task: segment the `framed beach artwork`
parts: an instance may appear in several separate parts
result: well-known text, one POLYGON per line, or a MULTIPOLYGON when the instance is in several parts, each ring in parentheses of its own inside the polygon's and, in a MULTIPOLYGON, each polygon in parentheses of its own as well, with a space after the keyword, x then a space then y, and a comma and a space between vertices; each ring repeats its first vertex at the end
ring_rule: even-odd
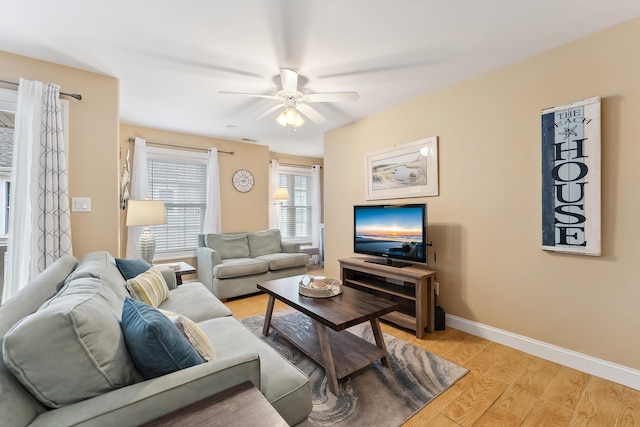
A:
POLYGON ((541 110, 542 126, 542 250, 596 256, 601 256, 601 106, 600 96, 586 99, 541 110))
POLYGON ((435 196, 439 195, 438 184, 438 141, 436 136, 401 145, 397 145, 392 148, 366 154, 366 200, 390 199, 435 196))

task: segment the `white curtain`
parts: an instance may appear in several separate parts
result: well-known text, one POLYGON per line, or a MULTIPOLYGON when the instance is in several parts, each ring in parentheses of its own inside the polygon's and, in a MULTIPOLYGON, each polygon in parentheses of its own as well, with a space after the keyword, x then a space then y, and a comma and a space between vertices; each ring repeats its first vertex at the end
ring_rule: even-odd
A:
POLYGON ((312 187, 311 192, 312 214, 311 245, 316 248, 320 248, 320 230, 322 206, 320 186, 320 173, 321 167, 318 165, 312 165, 312 179, 311 183, 312 187))
POLYGON ((206 204, 204 220, 202 231, 203 234, 212 233, 219 233, 221 230, 221 212, 220 193, 219 172, 218 153, 217 148, 211 148, 209 152, 207 164, 206 199, 206 204))
POLYGON ((271 170, 269 182, 269 225, 271 229, 280 229, 279 219, 280 221, 280 204, 275 204, 273 198, 279 182, 279 162, 276 160, 271 160, 271 170))
POLYGON ((68 186, 66 132, 64 128, 66 103, 60 101, 59 85, 21 79, 19 85, 15 123, 10 203, 6 283, 2 298, 3 302, 14 295, 40 272, 64 254, 72 254, 71 231, 68 186))
MULTIPOLYGON (((136 137, 134 145, 134 154, 131 177, 131 184, 130 199, 135 200, 144 200, 148 195, 147 147, 145 139, 136 137)), ((127 241, 126 258, 139 258, 137 245, 140 237, 144 229, 144 226, 129 226, 127 234, 127 241)))

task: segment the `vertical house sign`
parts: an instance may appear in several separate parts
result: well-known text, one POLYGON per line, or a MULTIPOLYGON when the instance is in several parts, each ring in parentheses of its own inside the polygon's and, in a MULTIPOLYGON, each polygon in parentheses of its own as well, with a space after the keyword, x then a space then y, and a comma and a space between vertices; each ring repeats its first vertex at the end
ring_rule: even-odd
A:
POLYGON ((597 256, 601 255, 601 172, 600 97, 596 97, 542 110, 542 250, 597 256))

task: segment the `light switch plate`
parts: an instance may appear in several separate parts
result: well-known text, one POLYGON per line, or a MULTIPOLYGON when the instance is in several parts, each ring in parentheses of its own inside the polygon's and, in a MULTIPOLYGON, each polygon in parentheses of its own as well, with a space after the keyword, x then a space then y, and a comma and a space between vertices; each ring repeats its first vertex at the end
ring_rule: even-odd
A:
POLYGON ((91 212, 91 198, 87 198, 73 197, 72 200, 72 212, 91 212))

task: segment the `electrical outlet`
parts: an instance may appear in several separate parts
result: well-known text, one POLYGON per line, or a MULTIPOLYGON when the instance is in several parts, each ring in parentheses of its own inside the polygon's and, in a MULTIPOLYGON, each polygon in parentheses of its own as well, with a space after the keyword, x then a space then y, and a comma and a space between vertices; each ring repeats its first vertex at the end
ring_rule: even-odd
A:
POLYGON ((434 282, 434 289, 435 295, 439 295, 439 284, 438 282, 434 282))

